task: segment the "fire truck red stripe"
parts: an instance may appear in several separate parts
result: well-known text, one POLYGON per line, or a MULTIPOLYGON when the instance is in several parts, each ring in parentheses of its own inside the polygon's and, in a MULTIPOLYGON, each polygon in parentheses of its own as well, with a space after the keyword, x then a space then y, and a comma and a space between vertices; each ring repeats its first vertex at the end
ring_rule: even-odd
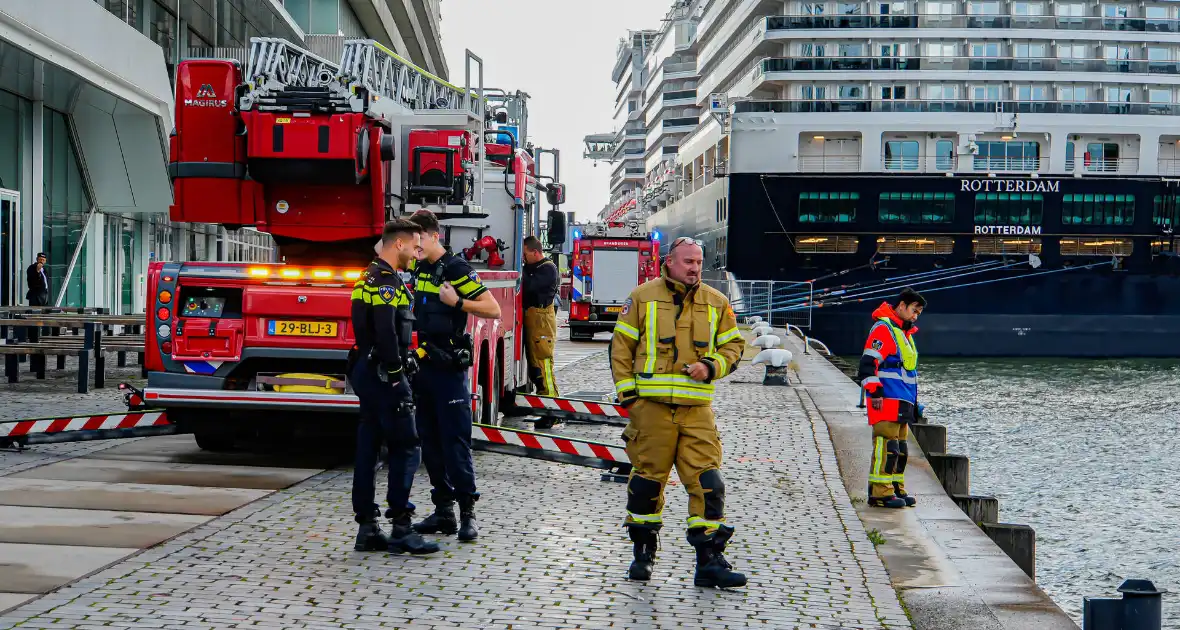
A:
POLYGON ((518 435, 524 445, 528 448, 542 450, 544 450, 541 444, 533 435, 526 433, 519 433, 518 435))
POLYGON ((93 416, 87 420, 81 430, 96 430, 100 428, 107 418, 107 416, 104 415, 100 416, 93 416))
POLYGON ((615 459, 608 448, 602 445, 590 443, 588 445, 597 457, 610 461, 615 461, 615 459))

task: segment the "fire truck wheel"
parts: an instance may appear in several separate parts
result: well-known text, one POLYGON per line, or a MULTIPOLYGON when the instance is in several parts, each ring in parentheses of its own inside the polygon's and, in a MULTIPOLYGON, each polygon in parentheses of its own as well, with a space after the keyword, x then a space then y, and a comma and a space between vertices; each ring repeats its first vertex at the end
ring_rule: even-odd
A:
POLYGON ((233 434, 209 429, 199 429, 194 431, 194 437, 198 447, 205 451, 212 452, 230 452, 235 450, 235 440, 233 434))

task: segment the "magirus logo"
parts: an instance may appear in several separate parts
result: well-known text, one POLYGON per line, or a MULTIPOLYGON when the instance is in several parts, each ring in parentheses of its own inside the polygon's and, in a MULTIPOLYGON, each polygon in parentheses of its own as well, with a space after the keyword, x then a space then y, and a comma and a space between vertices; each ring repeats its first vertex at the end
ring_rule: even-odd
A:
POLYGON ((202 84, 194 98, 189 98, 184 100, 184 105, 192 107, 226 107, 229 102, 225 99, 219 99, 216 92, 211 84, 202 84))

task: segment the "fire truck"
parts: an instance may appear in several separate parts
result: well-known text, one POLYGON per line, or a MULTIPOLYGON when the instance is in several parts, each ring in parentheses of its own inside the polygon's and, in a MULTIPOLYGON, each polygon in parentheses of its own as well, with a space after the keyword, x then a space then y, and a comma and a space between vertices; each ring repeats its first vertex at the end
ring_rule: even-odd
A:
POLYGON ((645 222, 632 220, 624 222, 595 223, 574 228, 571 255, 572 288, 568 322, 571 340, 590 340, 597 332, 612 330, 625 301, 636 286, 660 275, 659 242, 659 231, 648 231, 645 222))
POLYGON ((482 60, 467 51, 465 86, 461 88, 421 70, 372 40, 347 40, 340 63, 333 63, 281 39, 253 38, 247 67, 234 60, 194 59, 179 63, 169 169, 174 189, 171 220, 256 229, 273 235, 281 264, 155 262, 148 275, 147 387, 142 391, 143 406, 165 411, 169 421, 195 436, 202 449, 223 450, 244 432, 333 428, 340 417, 358 414, 358 403, 345 378, 347 352, 355 340, 350 319, 351 289, 372 257, 385 221, 426 207, 438 215, 448 247, 467 258, 501 306, 501 321, 470 318, 468 332, 474 340, 474 364, 470 371, 475 422, 499 426, 499 407, 513 404, 515 394, 528 387, 520 296, 521 241, 535 230, 542 197, 555 207, 566 198, 563 184, 541 184, 527 133, 527 94, 484 88, 482 60))

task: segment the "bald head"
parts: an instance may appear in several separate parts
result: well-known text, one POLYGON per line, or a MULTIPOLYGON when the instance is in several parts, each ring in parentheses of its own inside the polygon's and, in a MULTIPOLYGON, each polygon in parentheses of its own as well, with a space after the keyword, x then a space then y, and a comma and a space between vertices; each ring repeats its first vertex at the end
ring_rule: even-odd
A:
POLYGON ((667 272, 670 278, 691 287, 699 283, 703 264, 703 249, 695 243, 690 241, 676 243, 675 241, 665 261, 667 272))

